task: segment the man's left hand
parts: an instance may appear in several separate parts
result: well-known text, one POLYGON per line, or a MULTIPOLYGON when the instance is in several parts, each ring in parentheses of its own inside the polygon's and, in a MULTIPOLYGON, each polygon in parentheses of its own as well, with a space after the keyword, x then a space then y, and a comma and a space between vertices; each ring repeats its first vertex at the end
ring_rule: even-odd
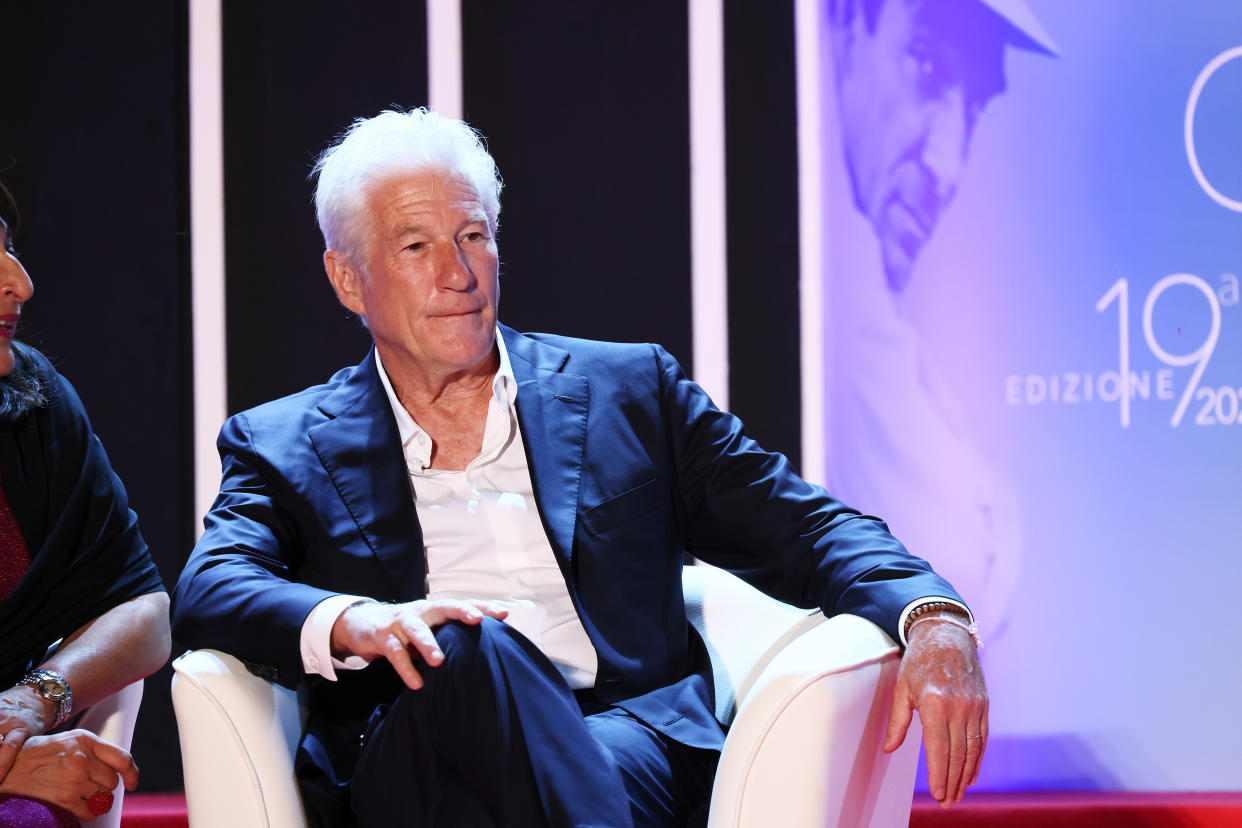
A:
POLYGON ((948 620, 930 618, 911 627, 907 649, 900 666, 883 751, 892 753, 904 740, 915 710, 919 710, 926 750, 929 791, 944 809, 961 800, 967 787, 977 781, 981 760, 988 738, 988 696, 974 640, 961 625, 948 620))

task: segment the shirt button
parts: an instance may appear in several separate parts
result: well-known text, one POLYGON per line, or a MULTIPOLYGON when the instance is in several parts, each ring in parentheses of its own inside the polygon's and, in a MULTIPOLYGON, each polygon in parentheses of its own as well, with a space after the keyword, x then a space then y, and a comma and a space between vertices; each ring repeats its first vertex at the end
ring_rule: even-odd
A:
POLYGON ((312 670, 318 670, 319 666, 319 663, 317 659, 312 657, 310 658, 308 663, 312 670))

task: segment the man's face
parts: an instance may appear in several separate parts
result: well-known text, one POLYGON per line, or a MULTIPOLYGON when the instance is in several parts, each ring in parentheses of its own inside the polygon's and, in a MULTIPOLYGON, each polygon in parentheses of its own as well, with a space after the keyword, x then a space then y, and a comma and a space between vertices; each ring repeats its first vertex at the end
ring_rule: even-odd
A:
POLYGON ((325 253, 325 264, 342 304, 363 316, 390 374, 437 382, 478 371, 489 365, 493 350, 499 291, 497 246, 479 195, 466 176, 430 169, 396 177, 372 188, 368 196, 369 237, 361 246, 363 263, 351 262, 336 250, 325 253))
POLYGON ((861 8, 834 33, 844 143, 856 204, 872 223, 879 241, 888 286, 897 293, 905 288, 917 256, 934 229, 941 213, 953 197, 960 179, 975 121, 987 100, 1003 90, 1002 35, 999 21, 974 0, 887 0, 881 5, 872 31, 861 8))

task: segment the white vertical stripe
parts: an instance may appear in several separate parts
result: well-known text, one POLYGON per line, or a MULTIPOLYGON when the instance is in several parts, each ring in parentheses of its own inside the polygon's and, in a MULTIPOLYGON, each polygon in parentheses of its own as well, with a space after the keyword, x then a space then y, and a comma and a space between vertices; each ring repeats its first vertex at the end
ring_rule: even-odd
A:
POLYGON ((821 484, 825 482, 825 446, 826 422, 823 326, 824 313, 823 268, 826 253, 823 229, 823 180, 821 120, 820 65, 821 22, 817 0, 796 0, 795 15, 799 190, 800 324, 802 474, 805 479, 821 484))
POLYGON ((196 517, 206 513, 220 485, 220 468, 215 446, 216 435, 227 411, 225 311, 224 213, 221 9, 220 0, 194 0, 189 4, 190 156, 190 205, 191 209, 194 436, 194 498, 196 517))
POLYGON ((461 15, 460 0, 427 0, 428 101, 431 109, 447 117, 462 118, 464 113, 462 71, 461 15))
POLYGON ((691 210, 691 228, 693 377, 709 394, 721 409, 728 408, 728 369, 725 165, 724 38, 723 0, 689 0, 689 35, 691 210))

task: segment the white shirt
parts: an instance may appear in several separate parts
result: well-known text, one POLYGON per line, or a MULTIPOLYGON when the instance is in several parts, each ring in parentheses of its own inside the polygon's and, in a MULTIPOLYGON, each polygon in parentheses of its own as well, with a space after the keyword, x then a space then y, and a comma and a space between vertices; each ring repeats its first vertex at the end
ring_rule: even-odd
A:
MULTIPOLYGON (((430 469, 432 442, 397 398, 377 350, 375 362, 397 424, 423 538, 427 571, 427 598, 487 599, 505 602, 510 613, 505 621, 539 647, 559 669, 572 688, 593 686, 598 658, 576 611, 538 513, 515 407, 518 387, 502 337, 496 333, 500 364, 492 385, 482 449, 463 471, 430 469)), ((301 652, 305 671, 335 680, 335 669, 361 669, 369 662, 352 656, 343 662, 330 657, 331 625, 348 606, 368 599, 344 595, 328 599, 316 606, 302 627, 301 652)))

